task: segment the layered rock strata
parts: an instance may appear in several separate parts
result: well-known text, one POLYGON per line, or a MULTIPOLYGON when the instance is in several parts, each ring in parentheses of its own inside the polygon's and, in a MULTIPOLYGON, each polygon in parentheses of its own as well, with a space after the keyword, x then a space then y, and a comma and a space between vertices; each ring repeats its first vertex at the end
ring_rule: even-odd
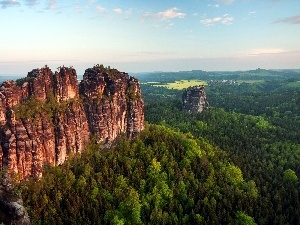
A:
POLYGON ((182 109, 190 113, 197 113, 209 108, 209 103, 207 99, 204 86, 192 86, 194 87, 190 87, 185 90, 182 95, 182 109))
POLYGON ((105 68, 101 64, 85 71, 83 80, 78 84, 76 72, 74 68, 61 67, 58 72, 53 73, 47 66, 41 69, 36 69, 29 72, 26 78, 16 81, 5 81, 0 87, 0 158, 0 170, 6 169, 9 174, 15 173, 22 179, 32 176, 37 178, 42 176, 43 166, 48 165, 53 166, 61 164, 66 160, 69 154, 83 151, 85 145, 89 140, 91 136, 95 136, 99 142, 113 140, 121 133, 126 133, 128 137, 132 137, 144 128, 144 106, 138 80, 115 69, 105 68))

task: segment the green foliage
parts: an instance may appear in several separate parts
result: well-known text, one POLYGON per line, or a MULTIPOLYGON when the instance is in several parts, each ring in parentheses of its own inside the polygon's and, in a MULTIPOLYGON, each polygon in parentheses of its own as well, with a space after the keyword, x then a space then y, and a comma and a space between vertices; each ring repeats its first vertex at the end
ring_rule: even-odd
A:
POLYGON ((232 168, 240 176, 243 176, 238 169, 228 162, 223 153, 213 147, 203 140, 195 140, 190 134, 186 135, 162 126, 149 125, 136 139, 130 141, 125 138, 120 138, 115 146, 109 151, 104 153, 100 151, 99 146, 91 141, 86 151, 79 157, 75 157, 59 167, 48 168, 40 181, 29 181, 22 190, 23 199, 34 224, 73 224, 162 224, 227 224, 234 219, 235 212, 253 203, 254 199, 249 191, 256 187, 250 185, 241 177, 237 186, 233 188, 223 177, 225 168, 232 168), (185 163, 187 158, 190 163, 185 163), (240 204, 235 204, 236 200, 240 204))
POLYGON ((53 118, 54 114, 58 112, 62 113, 66 111, 69 105, 75 101, 77 100, 71 99, 62 103, 59 103, 56 99, 53 93, 49 92, 47 95, 47 97, 46 101, 39 100, 34 97, 36 96, 31 96, 30 98, 19 104, 14 107, 14 110, 16 114, 16 118, 19 119, 31 119, 32 121, 36 121, 36 119, 43 115, 47 116, 49 119, 53 118))
POLYGON ((131 85, 133 86, 129 86, 126 90, 126 99, 130 101, 134 101, 140 99, 141 97, 142 96, 134 91, 136 90, 135 86, 131 85))
POLYGON ((95 65, 94 65, 93 69, 98 69, 104 72, 106 71, 105 66, 104 68, 103 64, 97 64, 95 65))
POLYGON ((283 174, 283 178, 284 182, 295 183, 299 182, 298 181, 298 178, 295 172, 296 171, 290 170, 292 169, 288 169, 286 170, 285 170, 283 174))
POLYGON ((236 217, 232 224, 230 225, 256 225, 256 224, 253 218, 244 213, 244 212, 239 211, 236 213, 236 217))
POLYGON ((15 107, 14 109, 16 114, 16 118, 19 119, 31 119, 34 121, 43 111, 43 105, 44 105, 42 101, 38 100, 33 96, 29 98, 29 99, 22 103, 16 106, 15 107))
POLYGON ((116 69, 109 67, 111 66, 104 67, 103 64, 97 64, 95 65, 94 65, 93 69, 97 70, 102 73, 106 73, 111 79, 116 79, 119 75, 120 73, 121 72, 116 69))
POLYGON ((228 165, 224 165, 222 168, 223 178, 224 176, 225 181, 229 183, 229 184, 233 186, 237 186, 243 183, 244 181, 243 177, 242 172, 239 168, 234 165, 230 164, 228 165))
POLYGON ((17 86, 22 87, 22 85, 26 82, 30 81, 32 78, 30 77, 25 77, 23 78, 18 79, 14 82, 16 82, 17 86))

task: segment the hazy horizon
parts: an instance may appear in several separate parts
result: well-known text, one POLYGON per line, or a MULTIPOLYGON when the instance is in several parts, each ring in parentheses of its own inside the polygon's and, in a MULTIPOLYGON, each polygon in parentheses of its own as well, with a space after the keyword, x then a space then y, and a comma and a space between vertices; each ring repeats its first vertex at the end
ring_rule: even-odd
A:
MULTIPOLYGON (((169 71, 164 71, 160 70, 154 71, 145 71, 137 72, 119 71, 121 72, 125 72, 129 74, 130 75, 141 75, 155 73, 166 73, 170 72, 171 73, 175 73, 186 72, 195 71, 200 70, 198 71, 213 72, 245 72, 260 69, 264 70, 279 71, 286 71, 290 70, 299 72, 300 74, 300 68, 298 69, 289 68, 281 69, 274 69, 256 68, 252 68, 254 69, 244 70, 211 70, 193 69, 187 70, 169 71)), ((28 72, 31 72, 29 71, 23 74, 1 74, 0 72, 0 80, 3 80, 4 77, 11 77, 15 79, 23 78, 26 77, 28 72)), ((77 68, 73 68, 76 70, 77 74, 77 76, 81 77, 84 75, 84 71, 83 73, 78 73, 76 69, 77 68)), ((49 68, 53 71, 51 72, 55 72, 54 68, 49 68)))

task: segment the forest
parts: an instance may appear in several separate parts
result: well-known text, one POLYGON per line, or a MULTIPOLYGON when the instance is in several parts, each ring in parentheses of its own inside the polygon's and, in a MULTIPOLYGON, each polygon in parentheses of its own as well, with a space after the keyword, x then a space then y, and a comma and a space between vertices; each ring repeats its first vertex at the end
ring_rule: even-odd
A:
MULTIPOLYGON (((237 85, 221 84, 206 85, 206 92, 211 106, 210 110, 194 115, 185 114, 181 109, 181 91, 175 90, 168 90, 164 88, 144 85, 144 96, 146 103, 146 120, 151 123, 160 124, 178 131, 191 134, 196 138, 203 138, 211 144, 225 151, 230 161, 240 168, 246 180, 253 180, 258 190, 258 196, 254 204, 250 207, 251 215, 257 224, 299 224, 299 186, 298 177, 300 173, 299 161, 300 157, 300 135, 299 131, 300 123, 299 111, 300 101, 299 74, 290 74, 284 79, 276 74, 267 76, 263 82, 257 82, 241 83, 237 85), (154 93, 159 101, 153 99, 153 94, 154 93), (157 115, 157 111, 162 112, 157 115)), ((253 79, 258 81, 261 75, 257 74, 253 79)))
POLYGON ((19 184, 15 190, 23 199, 33 224, 229 224, 233 225, 244 224, 300 224, 300 198, 299 194, 300 158, 300 72, 295 70, 277 71, 258 69, 253 71, 221 72, 191 71, 168 73, 160 72, 136 75, 141 82, 142 96, 145 102, 145 111, 146 129, 130 141, 124 135, 118 138, 110 149, 102 150, 96 140, 91 140, 85 152, 80 155, 71 155, 66 163, 57 167, 45 168, 45 174, 39 181, 31 180, 19 184), (191 114, 181 111, 181 100, 182 90, 168 88, 151 83, 171 83, 180 80, 202 80, 208 83, 205 87, 210 109, 201 113, 191 114), (212 80, 237 80, 235 84, 208 82, 212 80))

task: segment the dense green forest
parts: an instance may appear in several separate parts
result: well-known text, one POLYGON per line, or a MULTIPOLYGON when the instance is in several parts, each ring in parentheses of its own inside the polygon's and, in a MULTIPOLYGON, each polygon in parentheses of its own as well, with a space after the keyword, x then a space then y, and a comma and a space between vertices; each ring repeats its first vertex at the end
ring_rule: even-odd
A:
POLYGON ((300 124, 300 90, 298 86, 299 75, 291 76, 287 79, 275 79, 271 75, 267 81, 256 83, 243 83, 238 85, 216 84, 206 86, 206 92, 211 105, 211 109, 200 114, 190 115, 181 111, 181 91, 167 89, 144 84, 144 96, 146 103, 146 120, 152 123, 160 124, 185 133, 189 132, 196 138, 203 138, 211 144, 225 151, 234 164, 241 168, 246 180, 254 180, 258 190, 258 198, 254 205, 250 207, 257 224, 299 224, 299 199, 299 186, 298 177, 300 173, 300 134, 299 130, 300 124), (156 95, 155 101, 152 94, 156 95))
POLYGON ((249 215, 253 214, 252 209, 258 196, 258 192, 254 181, 245 179, 240 169, 228 160, 225 152, 210 145, 202 138, 196 139, 190 134, 183 134, 160 125, 147 125, 146 129, 136 138, 130 141, 123 137, 118 140, 116 146, 104 153, 100 150, 98 145, 91 142, 86 151, 81 157, 75 157, 59 167, 49 168, 43 178, 38 182, 31 180, 22 190, 22 194, 29 211, 33 224, 230 224, 242 224, 254 224, 253 218, 249 215))
POLYGON ((21 194, 33 224, 300 224, 300 202, 298 177, 300 173, 300 88, 299 84, 300 73, 296 71, 272 71, 259 69, 245 72, 214 72, 196 71, 172 73, 154 73, 140 76, 143 97, 145 104, 146 129, 131 141, 121 136, 112 148, 104 151, 92 140, 84 153, 80 156, 72 156, 63 166, 48 168, 40 181, 29 180, 26 184, 22 183, 17 190, 21 194), (236 84, 218 83, 211 83, 205 87, 207 96, 211 106, 209 110, 196 114, 189 114, 181 111, 181 99, 182 91, 152 85, 146 82, 170 83, 180 79, 217 80, 229 79, 240 81, 236 84))

